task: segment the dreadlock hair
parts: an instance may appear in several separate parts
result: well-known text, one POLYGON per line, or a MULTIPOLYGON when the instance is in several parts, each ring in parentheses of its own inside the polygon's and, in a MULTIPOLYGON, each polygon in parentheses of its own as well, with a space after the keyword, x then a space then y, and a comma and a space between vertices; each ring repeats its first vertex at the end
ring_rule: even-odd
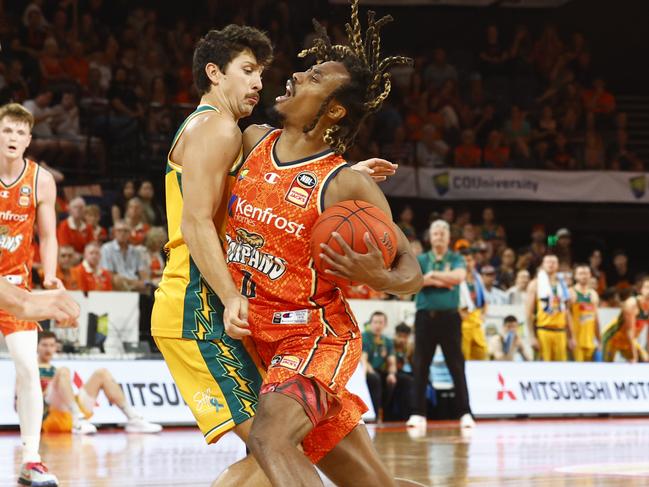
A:
POLYGON ((345 66, 350 78, 349 82, 341 86, 324 100, 314 120, 302 129, 306 133, 313 130, 333 99, 339 101, 346 109, 346 116, 326 131, 322 139, 338 154, 344 153, 353 143, 362 122, 371 114, 377 111, 391 91, 391 77, 388 71, 391 67, 401 64, 412 65, 412 59, 401 56, 394 56, 381 59, 380 48, 380 29, 394 18, 388 15, 375 21, 375 12, 368 10, 368 26, 363 39, 358 9, 358 0, 352 0, 351 9, 351 21, 345 25, 350 45, 332 45, 325 28, 314 19, 313 22, 317 36, 312 47, 301 51, 298 56, 303 57, 314 54, 318 64, 327 61, 339 61, 345 66))
POLYGON ((205 66, 209 63, 215 63, 223 73, 231 61, 243 51, 248 50, 253 54, 259 64, 268 65, 272 60, 272 46, 270 40, 264 32, 251 27, 231 24, 220 30, 211 30, 197 42, 194 52, 192 69, 195 86, 201 96, 210 90, 211 83, 205 71, 205 66))

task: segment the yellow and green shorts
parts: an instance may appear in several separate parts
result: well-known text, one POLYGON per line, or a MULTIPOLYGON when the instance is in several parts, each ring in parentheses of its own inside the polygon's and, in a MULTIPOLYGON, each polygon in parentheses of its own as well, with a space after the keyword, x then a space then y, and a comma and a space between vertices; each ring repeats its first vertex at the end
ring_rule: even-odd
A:
POLYGON ((207 443, 212 443, 237 425, 245 422, 254 416, 258 402, 258 394, 263 380, 264 370, 258 358, 254 345, 250 339, 236 340, 225 335, 219 340, 196 340, 180 338, 155 337, 155 341, 165 360, 172 376, 184 400, 190 408, 207 443))

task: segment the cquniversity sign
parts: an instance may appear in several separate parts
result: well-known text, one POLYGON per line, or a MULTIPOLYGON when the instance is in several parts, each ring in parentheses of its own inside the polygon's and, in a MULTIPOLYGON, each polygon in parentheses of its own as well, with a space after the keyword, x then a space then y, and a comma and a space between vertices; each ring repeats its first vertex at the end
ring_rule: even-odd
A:
POLYGON ((472 411, 478 416, 537 415, 547 416, 565 414, 649 414, 649 364, 553 362, 473 362, 466 363, 466 372, 472 411))
MULTIPOLYGON (((649 202, 649 177, 643 173, 636 173, 601 171, 596 172, 586 171, 563 172, 559 171, 531 171, 510 169, 504 170, 479 169, 475 170, 463 169, 442 169, 420 168, 416 178, 418 182, 418 195, 423 198, 457 200, 525 200, 548 201, 644 203, 649 202)), ((399 188, 394 181, 387 189, 388 195, 393 187, 399 188)), ((399 178, 399 172, 391 178, 399 178)))

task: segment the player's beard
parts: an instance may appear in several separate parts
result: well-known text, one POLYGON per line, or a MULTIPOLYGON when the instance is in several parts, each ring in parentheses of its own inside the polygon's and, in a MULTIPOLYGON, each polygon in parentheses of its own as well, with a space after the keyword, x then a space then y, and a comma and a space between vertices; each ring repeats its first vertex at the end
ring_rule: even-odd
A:
POLYGON ((283 127, 284 124, 286 119, 286 115, 282 113, 277 109, 276 105, 273 105, 270 109, 268 113, 272 120, 277 122, 277 124, 283 127))

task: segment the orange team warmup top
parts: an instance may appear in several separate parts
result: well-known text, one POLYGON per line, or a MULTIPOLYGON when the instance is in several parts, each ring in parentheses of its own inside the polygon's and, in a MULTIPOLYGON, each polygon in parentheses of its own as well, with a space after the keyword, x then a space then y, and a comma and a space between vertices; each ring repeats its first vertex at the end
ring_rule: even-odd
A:
POLYGON ((12 283, 26 289, 31 288, 32 243, 34 226, 36 218, 37 198, 36 185, 39 169, 38 163, 25 159, 23 173, 14 181, 0 181, 0 275, 12 283))
POLYGON ((309 242, 313 225, 323 210, 324 190, 340 169, 348 166, 344 159, 329 150, 309 158, 291 162, 279 162, 275 154, 275 144, 282 131, 274 130, 268 133, 252 151, 240 169, 228 204, 227 245, 227 261, 235 282, 250 302, 249 320, 254 339, 271 342, 298 335, 308 336, 321 335, 337 336, 358 330, 356 322, 342 293, 338 288, 317 274, 312 261, 309 242))
MULTIPOLYGON (((37 179, 40 168, 35 162, 25 159, 23 171, 15 181, 0 181, 0 277, 24 289, 31 289, 31 270, 33 255, 32 241, 37 207, 37 179)), ((0 333, 6 335, 18 331, 39 329, 35 322, 30 322, 19 320, 0 309, 0 333)))

